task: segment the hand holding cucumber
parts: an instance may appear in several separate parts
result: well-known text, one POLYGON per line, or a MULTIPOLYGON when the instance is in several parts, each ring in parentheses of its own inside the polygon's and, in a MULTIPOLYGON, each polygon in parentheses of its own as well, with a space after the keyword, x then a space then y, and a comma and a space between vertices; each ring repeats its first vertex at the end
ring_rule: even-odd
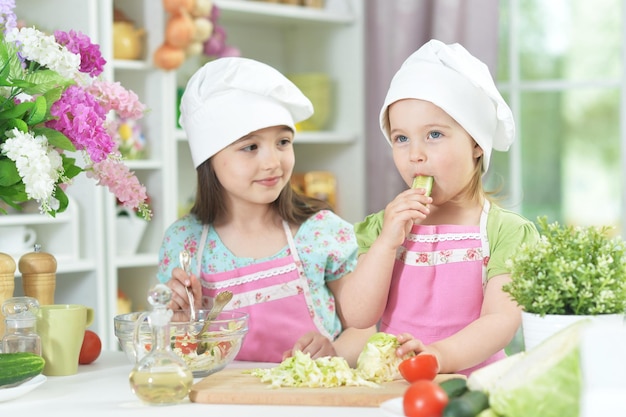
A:
POLYGON ((412 186, 413 190, 414 189, 422 188, 425 189, 425 194, 428 198, 431 195, 433 183, 434 183, 434 178, 431 176, 416 176, 413 181, 412 186))

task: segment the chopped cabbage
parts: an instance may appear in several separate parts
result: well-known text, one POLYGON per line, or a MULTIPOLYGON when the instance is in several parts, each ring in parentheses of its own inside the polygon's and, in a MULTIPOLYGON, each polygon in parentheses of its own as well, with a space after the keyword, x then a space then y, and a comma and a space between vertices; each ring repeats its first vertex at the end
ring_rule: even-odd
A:
MULTIPOLYGON (((378 387, 380 383, 402 378, 397 367, 404 358, 398 358, 395 352, 399 344, 396 337, 387 333, 379 332, 370 337, 358 359, 356 369, 351 368, 344 358, 333 356, 329 356, 313 359, 307 354, 297 350, 294 355, 281 362, 278 366, 271 368, 259 368, 251 370, 251 374, 260 378, 262 382, 268 382, 273 387, 318 387, 363 386, 378 387)), ((414 356, 413 351, 405 357, 414 356)))
POLYGON ((281 362, 278 366, 266 369, 262 368, 252 369, 251 374, 260 378, 262 382, 269 382, 272 387, 326 387, 324 388, 343 386, 370 386, 377 387, 378 385, 362 378, 352 369, 344 358, 333 356, 328 356, 315 359, 311 358, 310 354, 296 351, 294 355, 281 362))
POLYGON ((357 371, 364 379, 378 383, 386 382, 402 378, 397 366, 405 359, 416 354, 413 351, 401 358, 396 355, 396 350, 399 346, 396 336, 382 332, 377 332, 369 338, 363 350, 360 354, 357 360, 357 371))

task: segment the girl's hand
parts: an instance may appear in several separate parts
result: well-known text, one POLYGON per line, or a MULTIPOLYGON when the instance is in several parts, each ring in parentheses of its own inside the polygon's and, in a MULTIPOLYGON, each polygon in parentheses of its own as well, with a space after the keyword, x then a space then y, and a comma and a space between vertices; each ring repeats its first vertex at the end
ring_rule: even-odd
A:
POLYGON ((193 291, 195 308, 196 309, 200 308, 202 297, 201 287, 199 282, 195 275, 185 273, 182 268, 174 268, 172 272, 172 277, 166 284, 172 291, 172 297, 168 307, 174 311, 181 310, 190 310, 189 302, 185 288, 191 287, 191 291, 193 291))
POLYGON ((407 333, 397 334, 397 339, 400 344, 396 352, 397 356, 401 357, 412 351, 417 354, 422 352, 426 350, 426 345, 422 343, 419 339, 414 338, 411 334, 407 333))
POLYGON ((423 189, 409 189, 401 193, 387 205, 384 212, 383 227, 380 235, 378 239, 386 242, 391 248, 395 249, 401 245, 410 231, 414 222, 425 219, 430 212, 428 204, 432 203, 432 198, 425 196, 423 189))
POLYGON ((439 364, 439 368, 441 368, 441 361, 439 352, 434 348, 432 346, 426 345, 418 339, 414 338, 411 334, 407 333, 403 333, 396 336, 398 341, 400 345, 396 351, 396 355, 399 357, 402 357, 408 353, 413 352, 417 354, 424 353, 428 353, 434 355, 437 359, 437 363, 439 364))
POLYGON ((299 350, 305 353, 309 353, 312 359, 327 356, 336 356, 336 353, 332 343, 329 339, 317 332, 309 332, 298 339, 291 350, 284 352, 283 356, 283 360, 293 355, 293 353, 299 350))

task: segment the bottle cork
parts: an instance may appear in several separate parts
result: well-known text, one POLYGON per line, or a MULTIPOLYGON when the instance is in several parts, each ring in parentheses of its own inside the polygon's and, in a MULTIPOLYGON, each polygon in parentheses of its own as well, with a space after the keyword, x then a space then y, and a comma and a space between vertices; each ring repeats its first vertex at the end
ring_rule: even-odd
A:
MULTIPOLYGON (((9 255, 4 253, 0 253, 0 307, 4 302, 4 301, 13 297, 14 293, 16 264, 13 258, 9 255)), ((4 335, 5 331, 5 318, 0 308, 0 336, 4 335)))
POLYGON ((55 257, 48 253, 41 251, 41 246, 36 244, 33 252, 25 254, 20 258, 18 265, 20 271, 22 275, 23 290, 25 295, 37 299, 40 305, 45 305, 54 304, 54 296, 56 285, 56 278, 57 262, 55 257))

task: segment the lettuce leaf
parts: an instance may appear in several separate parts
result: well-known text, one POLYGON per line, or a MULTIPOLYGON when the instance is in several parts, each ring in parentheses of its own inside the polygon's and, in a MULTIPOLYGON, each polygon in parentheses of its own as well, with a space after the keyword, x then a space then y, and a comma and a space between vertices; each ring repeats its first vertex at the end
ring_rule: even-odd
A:
POLYGON ((582 332, 589 324, 589 320, 582 320, 567 327, 524 354, 490 384, 490 408, 498 414, 508 417, 551 417, 578 416, 582 382, 580 362, 580 345, 582 332))

